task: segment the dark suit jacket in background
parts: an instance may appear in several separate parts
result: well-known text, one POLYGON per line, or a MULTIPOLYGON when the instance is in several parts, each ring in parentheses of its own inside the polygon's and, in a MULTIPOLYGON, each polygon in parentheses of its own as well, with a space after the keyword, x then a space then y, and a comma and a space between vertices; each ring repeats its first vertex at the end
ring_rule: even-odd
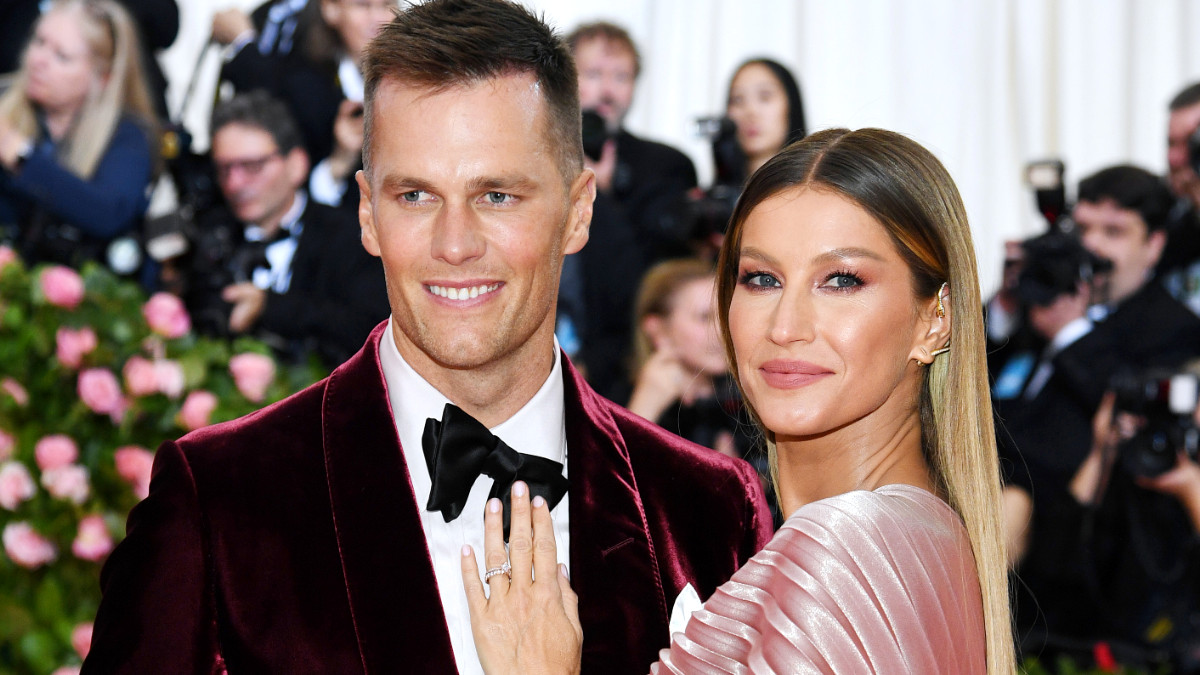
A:
MULTIPOLYGON (((455 673, 452 649, 415 498, 394 425, 377 352, 383 323, 370 336, 365 347, 326 380, 246 418, 197 431, 158 449, 150 494, 130 515, 128 536, 114 551, 101 574, 104 594, 84 672, 274 673, 455 673)), ((667 625, 670 604, 689 581, 706 598, 770 537, 770 520, 756 474, 748 465, 683 441, 596 395, 564 358, 565 412, 568 446, 572 584, 578 594, 584 635, 583 672, 643 674, 669 639, 667 625)))
POLYGON ((686 193, 697 185, 696 171, 691 161, 683 152, 664 144, 642 139, 622 130, 615 136, 617 161, 612 179, 611 198, 633 225, 638 237, 638 243, 642 248, 641 256, 648 265, 663 259, 690 255, 689 240, 691 235, 686 206, 686 193))

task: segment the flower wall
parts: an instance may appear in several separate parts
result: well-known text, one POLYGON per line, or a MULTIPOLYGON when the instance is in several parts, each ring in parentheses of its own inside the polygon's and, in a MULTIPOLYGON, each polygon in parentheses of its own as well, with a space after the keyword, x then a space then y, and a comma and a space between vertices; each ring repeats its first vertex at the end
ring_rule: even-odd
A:
POLYGON ((57 265, 27 269, 10 249, 0 246, 0 528, 4 553, 0 557, 0 673, 76 673, 90 642, 91 622, 100 601, 99 571, 110 550, 123 536, 127 513, 148 491, 154 449, 162 442, 202 426, 242 416, 312 383, 324 375, 318 363, 287 367, 277 364, 266 346, 248 338, 229 343, 196 336, 181 301, 163 292, 147 299, 138 285, 117 279, 100 266, 85 267, 81 273, 57 265))

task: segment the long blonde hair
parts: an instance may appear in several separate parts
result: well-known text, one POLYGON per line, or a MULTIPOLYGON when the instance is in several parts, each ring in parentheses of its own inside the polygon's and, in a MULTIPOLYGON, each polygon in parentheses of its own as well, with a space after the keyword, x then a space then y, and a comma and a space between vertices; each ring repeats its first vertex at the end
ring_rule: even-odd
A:
MULTIPOLYGON (((142 72, 138 39, 135 24, 124 8, 112 0, 56 0, 47 12, 74 11, 80 19, 82 31, 88 45, 92 69, 106 81, 87 96, 66 138, 60 139, 60 161, 73 172, 83 178, 90 178, 109 144, 118 123, 124 114, 132 115, 152 134, 155 116, 142 72)), ((12 86, 0 99, 0 115, 26 137, 36 138, 38 134, 36 107, 27 97, 27 65, 23 64, 12 86)))
MULTIPOLYGON (((756 206, 777 193, 802 185, 819 185, 855 202, 885 227, 911 272, 917 298, 933 299, 944 282, 949 284, 952 349, 925 368, 919 407, 923 450, 938 484, 966 525, 976 563, 984 610, 989 675, 1007 675, 1016 671, 1000 506, 1000 480, 985 357, 984 332, 975 256, 964 206, 948 171, 928 150, 900 134, 878 129, 837 129, 818 132, 785 148, 751 177, 737 205, 718 260, 717 283, 719 322, 732 374, 738 376, 729 327, 729 308, 737 280, 742 231, 747 217, 756 206)), ((778 465, 773 442, 769 444, 772 476, 777 479, 778 465)))

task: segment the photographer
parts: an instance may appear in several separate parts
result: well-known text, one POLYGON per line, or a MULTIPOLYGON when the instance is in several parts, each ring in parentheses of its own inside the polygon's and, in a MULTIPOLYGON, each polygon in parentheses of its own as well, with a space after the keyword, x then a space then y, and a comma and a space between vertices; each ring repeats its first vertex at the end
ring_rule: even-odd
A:
MULTIPOLYGON (((1200 673, 1200 481, 1195 442, 1200 411, 1195 405, 1196 363, 1184 377, 1191 379, 1191 409, 1168 422, 1166 417, 1146 410, 1147 400, 1127 391, 1107 393, 1094 419, 1094 441, 1090 453, 1071 480, 1068 495, 1055 504, 1045 520, 1060 534, 1051 595, 1039 596, 1050 630, 1060 637, 1087 643, 1103 640, 1110 642, 1119 661, 1151 667, 1169 664, 1173 673, 1200 673), (1187 434, 1170 434, 1176 441, 1152 450, 1147 444, 1150 436, 1180 425, 1186 419, 1192 440, 1179 443, 1187 434), (1168 460, 1153 469, 1148 468, 1146 453, 1168 460), (1140 408, 1142 416, 1125 411, 1140 408)), ((1177 386, 1178 376, 1155 383, 1154 389, 1177 386)))
POLYGON ((358 349, 368 332, 389 313, 382 268, 361 246, 358 223, 346 213, 311 202, 301 189, 310 165, 298 130, 285 106, 262 91, 241 95, 217 106, 213 116, 212 158, 224 202, 200 214, 190 232, 188 251, 165 267, 171 274, 163 283, 183 296, 198 330, 211 334, 230 336, 251 333, 272 343, 283 356, 298 359, 315 350, 329 366, 336 365, 358 349))

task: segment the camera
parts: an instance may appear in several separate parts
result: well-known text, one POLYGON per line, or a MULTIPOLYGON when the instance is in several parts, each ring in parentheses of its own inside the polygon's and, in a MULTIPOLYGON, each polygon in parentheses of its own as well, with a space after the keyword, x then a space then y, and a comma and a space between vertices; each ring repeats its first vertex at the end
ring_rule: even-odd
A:
POLYGON ((694 129, 695 135, 708 139, 710 143, 715 170, 714 182, 708 189, 695 192, 689 196, 687 212, 693 239, 705 239, 711 234, 724 234, 744 185, 746 159, 737 140, 737 125, 728 117, 701 117, 696 120, 694 129))
POLYGON ((1176 464, 1177 453, 1182 452, 1195 461, 1200 453, 1200 430, 1194 422, 1193 416, 1200 390, 1200 377, 1192 373, 1154 370, 1143 373, 1118 373, 1110 383, 1116 397, 1114 413, 1127 413, 1141 417, 1145 421, 1133 436, 1119 444, 1120 460, 1126 471, 1135 476, 1153 477, 1172 469, 1176 464))
POLYGON ((1061 160, 1055 159, 1030 161, 1026 166, 1026 182, 1033 190, 1038 211, 1046 221, 1051 232, 1071 232, 1074 228, 1074 224, 1070 217, 1070 209, 1067 201, 1064 182, 1065 166, 1061 160))

